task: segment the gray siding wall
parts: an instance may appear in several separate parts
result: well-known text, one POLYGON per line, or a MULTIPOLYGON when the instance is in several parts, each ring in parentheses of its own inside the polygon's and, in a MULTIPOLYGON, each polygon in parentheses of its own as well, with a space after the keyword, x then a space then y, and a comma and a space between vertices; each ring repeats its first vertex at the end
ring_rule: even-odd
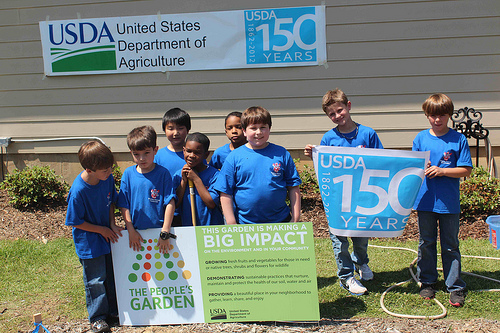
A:
MULTIPOLYGON (((482 112, 484 125, 490 129, 490 138, 495 146, 500 146, 500 0, 448 1, 326 0, 328 66, 306 67, 153 73, 44 77, 38 22, 44 20, 145 15, 160 13, 178 13, 317 5, 318 1, 249 1, 75 0, 1 0, 0 8, 0 137, 11 137, 14 141, 8 148, 9 154, 60 154, 76 152, 82 140, 28 143, 14 140, 82 136, 96 136, 101 138, 116 152, 127 152, 125 136, 133 127, 150 124, 161 134, 161 116, 171 107, 181 107, 192 115, 193 130, 205 133, 212 139, 212 150, 227 142, 223 129, 223 119, 227 113, 254 105, 263 105, 273 114, 272 141, 291 150, 300 149, 307 143, 318 143, 323 133, 333 126, 321 111, 321 97, 327 90, 338 87, 344 90, 352 102, 352 119, 377 130, 385 148, 409 148, 417 132, 429 126, 421 110, 421 104, 430 93, 444 92, 452 98, 457 108, 468 106, 482 112)), ((168 140, 160 134, 159 146, 165 146, 168 140)))

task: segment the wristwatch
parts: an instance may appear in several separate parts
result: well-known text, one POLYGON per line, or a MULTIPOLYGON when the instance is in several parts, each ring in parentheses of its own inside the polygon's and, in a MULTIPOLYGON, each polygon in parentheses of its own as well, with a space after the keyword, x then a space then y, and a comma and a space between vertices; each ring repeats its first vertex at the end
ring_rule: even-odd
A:
POLYGON ((160 233, 160 237, 162 240, 166 240, 171 238, 176 239, 177 236, 176 235, 169 232, 167 232, 161 231, 160 233))

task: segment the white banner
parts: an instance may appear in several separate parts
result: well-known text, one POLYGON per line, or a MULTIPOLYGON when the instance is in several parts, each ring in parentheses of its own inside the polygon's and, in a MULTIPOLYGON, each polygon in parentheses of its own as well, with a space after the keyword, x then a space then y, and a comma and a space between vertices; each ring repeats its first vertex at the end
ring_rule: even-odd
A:
POLYGON ((245 10, 217 12, 170 14, 158 14, 158 15, 48 21, 39 22, 43 52, 45 75, 66 75, 198 70, 319 65, 326 63, 325 6, 307 7, 245 10))
POLYGON ((313 159, 323 202, 331 233, 342 236, 357 237, 399 237, 403 232, 415 200, 424 178, 424 171, 429 160, 429 152, 421 152, 381 149, 316 146, 313 150, 313 159))

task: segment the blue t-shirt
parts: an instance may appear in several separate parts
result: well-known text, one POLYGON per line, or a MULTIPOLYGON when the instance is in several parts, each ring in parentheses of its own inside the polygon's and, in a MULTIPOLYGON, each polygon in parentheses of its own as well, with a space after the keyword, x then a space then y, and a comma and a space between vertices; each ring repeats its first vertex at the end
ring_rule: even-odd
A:
MULTIPOLYGON (((196 188, 194 189, 195 195, 196 219, 198 225, 223 225, 224 222, 222 214, 218 206, 220 202, 218 192, 214 190, 214 185, 219 173, 219 171, 213 167, 209 166, 207 168, 198 174, 216 205, 215 209, 209 209, 205 204, 199 195, 196 188)), ((182 223, 183 226, 192 226, 191 204, 190 191, 188 186, 185 191, 183 199, 180 208, 182 223)), ((182 178, 182 169, 174 175, 173 180, 174 188, 176 188, 180 185, 182 178)))
MULTIPOLYGON (((429 130, 425 130, 418 133, 413 142, 413 151, 430 151, 430 161, 432 166, 436 166, 441 168, 472 167, 472 163, 469 146, 467 140, 463 134, 459 133, 450 128, 447 134, 438 137, 431 134, 429 130)), ((414 205, 414 209, 422 211, 428 211, 443 214, 456 214, 460 213, 460 209, 459 178, 454 178, 443 176, 430 179, 426 176, 418 194, 414 205)))
POLYGON ((98 233, 85 231, 74 227, 86 222, 96 225, 110 227, 110 210, 111 204, 115 203, 117 199, 117 193, 115 187, 113 176, 111 174, 105 181, 101 181, 96 185, 91 185, 85 182, 82 178, 82 171, 75 179, 70 189, 67 199, 68 205, 65 225, 73 226, 72 232, 75 245, 75 249, 77 254, 80 259, 92 259, 110 253, 110 245, 103 236, 98 233))
POLYGON ((222 146, 215 150, 210 160, 209 165, 219 170, 221 169, 224 162, 227 157, 232 151, 230 148, 230 144, 229 143, 223 146, 222 146))
POLYGON ((131 215, 132 223, 135 229, 161 228, 163 226, 165 207, 171 200, 176 199, 171 176, 167 169, 157 164, 153 170, 145 174, 139 173, 135 164, 127 168, 124 172, 121 179, 120 191, 117 206, 128 209, 131 215))
POLYGON ((183 151, 175 152, 171 151, 167 146, 163 148, 158 150, 155 156, 154 161, 156 164, 162 166, 168 170, 171 176, 172 176, 185 165, 185 163, 183 151))
POLYGON ((377 134, 372 128, 358 124, 358 128, 353 131, 349 133, 344 134, 339 132, 337 128, 334 128, 323 135, 320 145, 329 146, 352 147, 369 148, 373 148, 382 149, 383 146, 377 134))
POLYGON ((290 153, 283 147, 270 143, 266 148, 255 150, 249 148, 244 145, 234 150, 228 156, 221 170, 215 186, 216 190, 233 196, 238 221, 243 224, 252 223, 276 223, 281 222, 289 216, 290 210, 286 203, 287 188, 300 185, 301 181, 290 153))

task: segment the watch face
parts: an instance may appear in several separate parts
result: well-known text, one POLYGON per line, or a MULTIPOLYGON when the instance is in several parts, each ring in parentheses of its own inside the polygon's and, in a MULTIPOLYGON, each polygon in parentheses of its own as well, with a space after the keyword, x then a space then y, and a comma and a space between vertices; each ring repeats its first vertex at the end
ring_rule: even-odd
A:
POLYGON ((165 240, 169 238, 169 234, 165 232, 161 232, 160 234, 160 238, 163 240, 165 240))

